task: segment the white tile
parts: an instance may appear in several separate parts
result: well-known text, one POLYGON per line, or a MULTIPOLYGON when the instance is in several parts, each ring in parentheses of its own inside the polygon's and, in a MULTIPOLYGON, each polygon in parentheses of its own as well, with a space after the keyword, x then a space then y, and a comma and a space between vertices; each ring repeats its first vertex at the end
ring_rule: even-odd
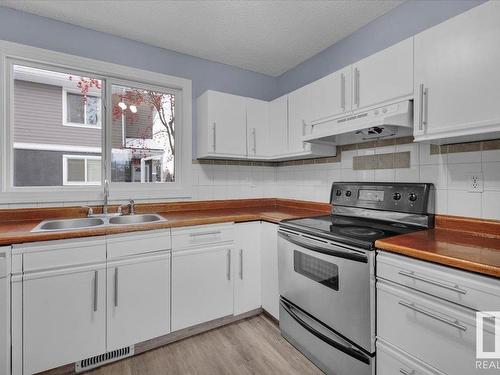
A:
POLYGON ((481 217, 482 211, 482 193, 474 193, 465 191, 455 190, 448 190, 448 214, 453 215, 459 216, 476 217, 481 217))
POLYGON ((387 146, 379 147, 375 148, 375 154, 381 154, 394 153, 396 149, 396 146, 394 145, 389 145, 391 146, 387 146))
POLYGON ((395 180, 395 169, 378 169, 373 172, 375 172, 374 179, 375 182, 394 182, 395 180))
POLYGON ((351 150, 347 151, 342 151, 341 158, 341 168, 344 169, 352 169, 353 165, 353 157, 358 155, 357 154, 357 150, 351 150))
POLYGON ((482 213, 483 218, 500 220, 500 191, 487 191, 482 194, 482 208, 483 212, 482 213))
POLYGON ((341 171, 341 180, 345 182, 353 182, 357 181, 357 172, 352 169, 347 169, 342 168, 341 171))
POLYGON ((339 169, 331 169, 327 171, 328 175, 328 184, 330 185, 335 182, 339 182, 342 179, 341 174, 341 170, 339 169))
POLYGON ((212 176, 210 165, 201 165, 201 167, 198 172, 198 185, 210 185, 213 183, 212 176))
POLYGON ((485 151, 482 151, 482 161, 485 162, 492 162, 499 161, 500 163, 500 150, 489 150, 485 151))
POLYGON ((448 191, 446 190, 433 190, 431 193, 432 197, 433 196, 435 213, 440 214, 447 214, 448 212, 448 191))
POLYGON ((446 166, 441 164, 436 165, 422 165, 420 168, 420 182, 427 183, 433 183, 435 189, 447 189, 447 175, 446 166))
POLYGON ((356 171, 356 180, 362 182, 374 182, 375 180, 375 170, 362 170, 360 171, 356 171))
POLYGON ((357 153, 357 157, 358 156, 375 155, 375 148, 368 148, 366 149, 358 149, 357 153))
POLYGON ((450 164, 447 166, 448 178, 448 189, 463 190, 469 190, 469 179, 471 174, 481 172, 481 163, 467 163, 465 164, 450 164))
POLYGON ((413 167, 409 168, 401 168, 395 169, 395 182, 420 182, 420 169, 417 165, 413 167))
POLYGON ((469 152, 449 153, 448 156, 448 164, 466 163, 470 163, 481 162, 481 152, 479 151, 472 151, 474 152, 469 152))
POLYGON ((500 162, 486 162, 482 164, 483 171, 484 185, 484 190, 500 190, 500 162))
POLYGON ((419 156, 420 160, 420 165, 437 164, 443 164, 447 163, 448 158, 448 154, 437 154, 431 155, 430 152, 430 144, 421 143, 420 146, 419 156))

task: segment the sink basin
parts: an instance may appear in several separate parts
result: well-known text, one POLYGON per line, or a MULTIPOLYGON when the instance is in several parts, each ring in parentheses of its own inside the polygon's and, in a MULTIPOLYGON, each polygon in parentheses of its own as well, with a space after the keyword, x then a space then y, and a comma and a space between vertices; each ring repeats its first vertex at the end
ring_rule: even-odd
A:
POLYGON ((109 220, 109 224, 115 225, 136 224, 155 222, 161 221, 165 221, 165 219, 159 215, 155 214, 140 214, 136 215, 132 215, 120 216, 111 217, 109 220))
POLYGON ((100 218, 81 218, 77 219, 68 219, 52 220, 48 220, 44 221, 37 226, 32 232, 49 231, 55 231, 77 229, 81 229, 94 227, 104 225, 104 220, 100 218))

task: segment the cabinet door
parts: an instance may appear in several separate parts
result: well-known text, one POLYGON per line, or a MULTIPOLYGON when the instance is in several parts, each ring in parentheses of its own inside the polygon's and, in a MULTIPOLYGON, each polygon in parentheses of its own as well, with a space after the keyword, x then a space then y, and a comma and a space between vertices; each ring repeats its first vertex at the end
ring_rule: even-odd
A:
POLYGON ((23 286, 23 360, 24 374, 32 374, 67 364, 102 353, 106 351, 106 310, 105 265, 100 270, 89 267, 83 267, 54 271, 48 271, 24 275, 23 286))
POLYGON ((261 251, 260 247, 261 229, 261 222, 251 222, 247 223, 235 224, 235 244, 234 248, 235 252, 234 260, 235 280, 234 307, 234 314, 236 315, 256 309, 261 306, 261 251))
POLYGON ((357 109, 395 100, 413 94, 413 37, 403 41, 353 64, 353 109, 357 109))
POLYGON ((110 351, 168 334, 170 330, 170 252, 163 253, 108 263, 107 276, 108 299, 107 342, 107 350, 110 351))
POLYGON ((210 142, 209 153, 232 156, 246 156, 246 123, 245 119, 246 105, 246 100, 244 97, 211 91, 207 93, 208 95, 208 108, 209 144, 210 142))
POLYGON ((492 1, 476 7, 415 36, 415 115, 415 135, 417 139, 436 139, 454 136, 468 136, 499 129, 500 117, 500 75, 499 71, 500 51, 500 2, 492 1))
POLYGON ((311 121, 316 121, 341 115, 351 110, 351 80, 352 78, 351 73, 352 69, 350 65, 349 67, 333 73, 311 84, 311 121))
POLYGON ((287 112, 288 100, 287 96, 283 96, 269 102, 269 151, 270 155, 275 156, 286 154, 288 149, 288 135, 287 112))
POLYGON ((174 331, 233 314, 233 280, 231 262, 232 246, 219 246, 215 247, 177 251, 172 253, 172 331, 174 331))
POLYGON ((279 320, 279 296, 278 273, 278 238, 277 234, 278 226, 275 224, 264 222, 262 224, 261 251, 262 283, 262 307, 275 318, 279 320))
POLYGON ((269 103, 265 101, 255 99, 247 98, 246 109, 247 133, 247 149, 249 158, 264 157, 268 155, 269 125, 268 127, 269 107, 269 103))
POLYGON ((310 144, 302 142, 302 137, 310 132, 310 129, 311 113, 312 106, 311 105, 312 98, 311 85, 307 85, 293 92, 288 95, 288 145, 289 143, 288 152, 291 153, 299 153, 310 150, 310 144))
POLYGON ((7 370, 11 371, 10 370, 8 350, 10 346, 9 337, 8 321, 10 310, 8 301, 7 286, 7 277, 0 277, 0 375, 7 375, 7 370))

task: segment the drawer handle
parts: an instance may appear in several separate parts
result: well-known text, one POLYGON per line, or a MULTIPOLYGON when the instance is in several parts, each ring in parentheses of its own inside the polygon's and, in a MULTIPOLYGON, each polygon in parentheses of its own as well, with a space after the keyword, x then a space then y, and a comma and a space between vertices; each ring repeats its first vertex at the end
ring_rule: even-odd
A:
POLYGON ((94 296, 93 303, 93 311, 96 312, 97 312, 98 308, 98 270, 94 271, 94 289, 93 298, 94 296))
POLYGON ((227 280, 230 281, 231 279, 231 249, 228 249, 227 252, 227 280))
POLYGON ((455 286, 451 286, 435 280, 415 274, 413 271, 409 272, 405 271, 399 271, 399 274, 403 276, 411 278, 431 284, 437 286, 460 293, 465 295, 467 292, 456 285, 455 286))
POLYGON ((399 301, 399 305, 401 305, 410 309, 437 320, 454 327, 461 330, 465 332, 468 328, 460 324, 459 323, 459 322, 456 318, 454 321, 443 318, 435 314, 415 305, 414 303, 410 303, 403 301, 399 301))
POLYGON ((220 231, 212 231, 210 232, 206 232, 190 233, 189 236, 192 237, 206 236, 211 235, 217 235, 221 233, 220 231))
POLYGON ((115 286, 114 295, 114 306, 117 307, 118 307, 118 285, 119 281, 118 274, 118 267, 115 267, 114 282, 115 286))
POLYGON ((399 371, 401 374, 406 375, 414 375, 415 373, 415 371, 413 370, 410 372, 406 370, 401 368, 399 371))

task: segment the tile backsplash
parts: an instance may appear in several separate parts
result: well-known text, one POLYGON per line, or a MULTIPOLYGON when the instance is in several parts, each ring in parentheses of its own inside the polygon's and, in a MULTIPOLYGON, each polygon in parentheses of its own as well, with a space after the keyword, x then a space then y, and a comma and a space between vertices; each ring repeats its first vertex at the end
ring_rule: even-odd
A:
MULTIPOLYGON (((425 144, 409 143, 411 139, 367 144, 340 146, 340 153, 335 157, 311 160, 274 163, 226 161, 193 161, 192 167, 193 179, 192 200, 259 198, 272 197, 328 202, 332 181, 346 181, 429 182, 434 184, 436 196, 436 213, 443 214, 487 218, 500 220, 500 141, 482 142, 479 146, 466 144, 460 145, 438 146, 425 144), (469 192, 469 182, 471 174, 479 174, 482 178, 483 192, 469 192)), ((72 202, 71 205, 82 204, 101 204, 101 202, 72 202)), ((39 207, 45 206, 64 205, 64 203, 54 204, 42 203, 39 207)), ((16 205, 11 207, 26 207, 26 205, 16 205)))

